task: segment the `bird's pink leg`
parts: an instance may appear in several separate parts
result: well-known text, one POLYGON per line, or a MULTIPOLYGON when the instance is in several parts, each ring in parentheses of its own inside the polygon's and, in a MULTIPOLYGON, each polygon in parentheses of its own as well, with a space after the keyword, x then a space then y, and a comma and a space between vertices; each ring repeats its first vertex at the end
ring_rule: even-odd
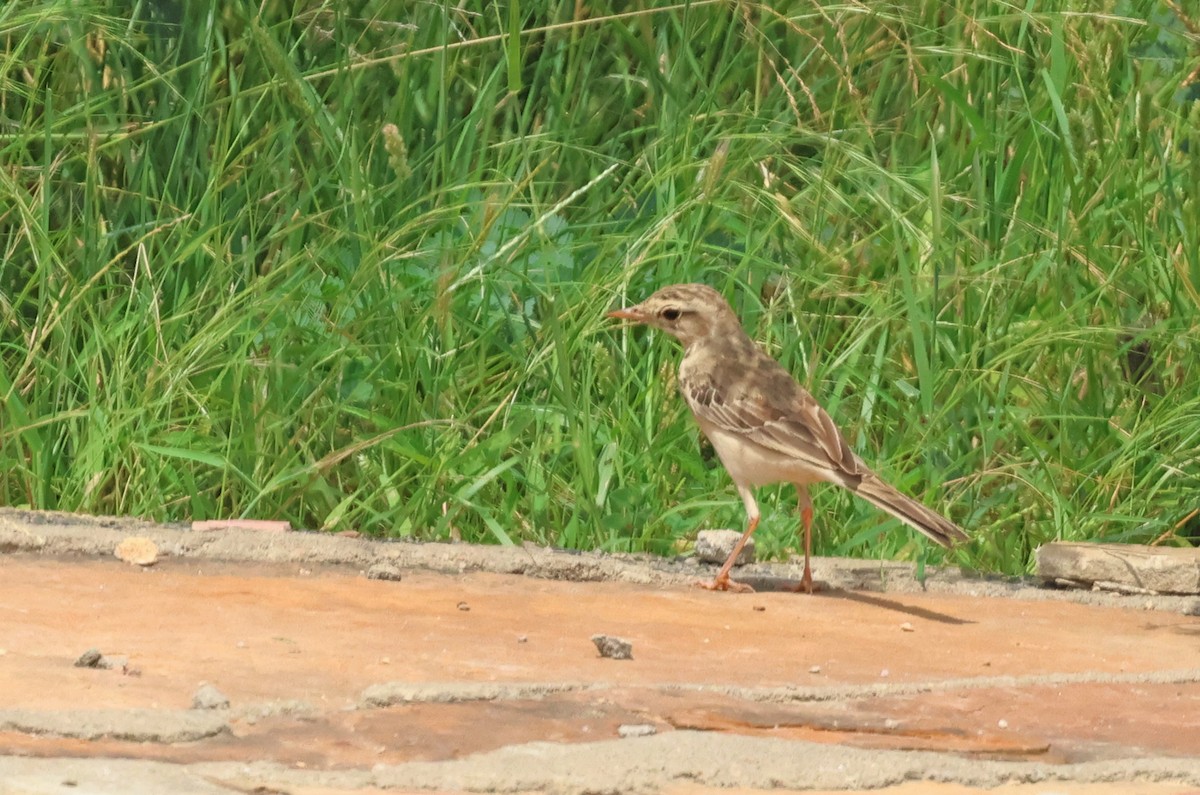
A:
POLYGON ((696 583, 697 586, 709 590, 728 590, 736 592, 753 592, 753 587, 732 580, 729 575, 732 568, 747 542, 757 527, 760 517, 755 513, 749 517, 747 527, 720 570, 711 582, 700 581, 696 583))
POLYGON ((814 592, 810 563, 811 553, 811 532, 813 516, 813 510, 810 496, 806 485, 796 484, 799 500, 802 525, 804 533, 804 569, 798 590, 803 590, 810 595, 814 592))
POLYGON ((802 508, 801 514, 804 532, 805 559, 801 585, 810 595, 813 591, 812 577, 810 561, 811 557, 811 527, 813 512, 811 507, 802 508))

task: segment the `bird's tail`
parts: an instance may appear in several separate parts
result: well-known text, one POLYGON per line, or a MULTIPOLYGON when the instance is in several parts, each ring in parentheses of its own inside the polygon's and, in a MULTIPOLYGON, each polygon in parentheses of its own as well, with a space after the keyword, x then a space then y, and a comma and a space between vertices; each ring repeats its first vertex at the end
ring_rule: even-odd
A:
POLYGON ((933 510, 903 494, 872 473, 867 473, 857 485, 849 487, 861 497, 922 533, 939 545, 949 548, 954 544, 968 540, 967 534, 958 526, 933 510))

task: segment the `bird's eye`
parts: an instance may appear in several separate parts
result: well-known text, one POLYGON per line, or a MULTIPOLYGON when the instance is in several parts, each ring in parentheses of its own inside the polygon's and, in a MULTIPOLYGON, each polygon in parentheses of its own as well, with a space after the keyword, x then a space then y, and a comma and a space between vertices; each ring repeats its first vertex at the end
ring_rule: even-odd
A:
POLYGON ((666 320, 670 322, 676 321, 680 316, 680 310, 673 308, 667 308, 662 310, 660 314, 666 320))

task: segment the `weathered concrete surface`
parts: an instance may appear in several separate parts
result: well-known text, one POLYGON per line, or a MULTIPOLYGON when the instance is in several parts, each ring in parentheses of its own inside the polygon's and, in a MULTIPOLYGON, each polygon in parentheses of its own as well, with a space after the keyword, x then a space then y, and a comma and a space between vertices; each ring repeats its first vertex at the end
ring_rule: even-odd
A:
POLYGON ((370 770, 315 771, 272 763, 196 763, 188 766, 120 759, 42 759, 0 757, 0 778, 9 793, 85 792, 94 795, 170 792, 174 795, 231 795, 249 792, 287 792, 296 795, 390 793, 504 792, 513 793, 664 793, 676 795, 812 792, 821 793, 882 793, 886 795, 961 795, 984 792, 1007 795, 1195 795, 1197 788, 1180 778, 1178 767, 1149 760, 1123 764, 1086 764, 1061 767, 976 761, 935 754, 874 752, 760 738, 730 737, 679 731, 674 735, 578 744, 535 743, 452 762, 378 766, 370 770))
POLYGON ((1040 546, 1036 552, 1037 575, 1048 581, 1066 581, 1090 587, 1094 586, 1111 590, 1146 593, 1193 595, 1200 594, 1200 549, 1131 545, 1057 542, 1040 546))
MULTIPOLYGON (((1038 590, 1021 583, 933 573, 931 593, 883 590, 912 576, 894 565, 815 561, 818 578, 862 580, 873 570, 875 592, 835 590, 809 597, 790 593, 719 594, 684 586, 707 571, 677 563, 442 545, 384 544, 303 534, 201 533, 94 519, 48 525, 0 512, 0 548, 15 551, 0 560, 0 792, 236 792, 343 793, 428 791, 721 793, 807 790, 958 794, 985 790, 1017 794, 1200 793, 1200 625, 1195 600, 1038 590), (110 551, 129 532, 150 537, 170 555, 148 570, 117 562, 110 551), (72 662, 89 646, 130 660, 127 671, 74 668, 72 662), (633 660, 602 659, 590 639, 601 632, 631 640, 633 660), (231 699, 229 710, 187 710, 200 682, 209 682, 231 699), (403 581, 368 580, 362 571, 387 556, 404 570, 403 581), (620 725, 652 725, 655 736, 619 740, 620 725), (521 562, 548 580, 502 573, 521 562)), ((761 585, 790 569, 755 566, 761 585)))

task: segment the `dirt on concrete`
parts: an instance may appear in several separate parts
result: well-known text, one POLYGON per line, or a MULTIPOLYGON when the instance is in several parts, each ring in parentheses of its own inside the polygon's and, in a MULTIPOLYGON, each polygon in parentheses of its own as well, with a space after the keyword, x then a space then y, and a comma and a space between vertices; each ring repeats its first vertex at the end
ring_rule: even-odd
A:
MULTIPOLYGON (((0 510, 0 792, 198 793, 537 792, 883 791, 897 793, 1200 793, 1200 599, 1047 590, 1029 582, 931 571, 924 591, 903 564, 817 559, 814 572, 827 588, 814 596, 767 590, 752 594, 711 593, 690 586, 708 571, 695 563, 517 548, 379 542, 303 533, 202 532, 125 520, 0 510), (116 546, 131 535, 150 539, 161 553, 155 566, 134 566, 112 557, 116 546), (631 642, 631 659, 604 659, 591 640, 599 633, 631 642), (91 647, 122 663, 107 669, 74 667, 75 660, 91 647), (229 698, 229 708, 191 709, 202 684, 229 698), (390 568, 384 580, 365 576, 381 564, 390 568)), ((741 578, 770 589, 797 577, 796 567, 758 564, 741 578)))

